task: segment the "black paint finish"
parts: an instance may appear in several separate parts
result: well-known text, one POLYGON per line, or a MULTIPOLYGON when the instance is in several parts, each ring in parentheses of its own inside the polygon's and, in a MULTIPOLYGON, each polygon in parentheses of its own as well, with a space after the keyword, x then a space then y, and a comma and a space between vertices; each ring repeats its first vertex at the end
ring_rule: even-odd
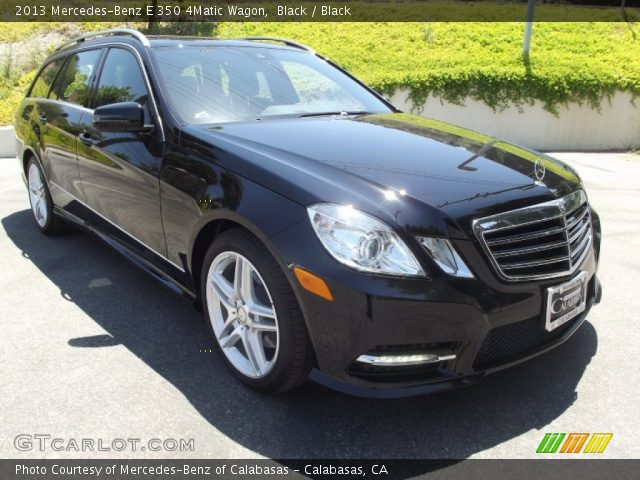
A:
MULTIPOLYGON (((59 214, 91 231, 185 297, 197 301, 197 280, 203 253, 219 231, 236 226, 249 230, 265 244, 288 276, 304 313, 320 372, 313 375, 335 388, 360 388, 359 393, 375 395, 379 388, 393 388, 396 396, 474 382, 482 376, 472 365, 490 329, 538 318, 542 329, 544 290, 567 279, 509 283, 499 280, 472 232, 471 223, 477 218, 558 198, 582 187, 571 167, 538 153, 445 123, 397 112, 390 104, 387 113, 300 118, 282 118, 215 125, 183 125, 169 108, 155 73, 153 45, 167 46, 179 40, 157 39, 147 49, 128 37, 89 41, 54 53, 54 60, 81 49, 125 49, 136 55, 149 94, 145 109, 146 131, 104 132, 93 127, 93 109, 61 101, 27 97, 15 116, 18 155, 21 165, 32 155, 41 162, 59 214), (306 206, 322 201, 352 205, 383 220, 399 234, 428 273, 428 278, 385 277, 360 273, 340 265, 323 249, 308 220, 306 206), (449 345, 458 357, 422 378, 392 382, 374 382, 348 373, 350 361, 376 346, 449 345), (416 234, 450 238, 477 278, 454 279, 442 273, 416 241, 416 234), (298 265, 326 279, 336 301, 326 301, 300 288, 289 266, 298 265)), ((593 211, 594 244, 582 267, 590 277, 590 305, 601 292, 596 276, 600 234, 598 215, 593 211)), ((565 340, 584 319, 584 315, 563 335, 503 363, 502 367, 525 359, 565 340)), ((254 43, 237 41, 191 41, 200 44, 250 48, 254 43)), ((89 80, 95 96, 96 74, 89 80)))

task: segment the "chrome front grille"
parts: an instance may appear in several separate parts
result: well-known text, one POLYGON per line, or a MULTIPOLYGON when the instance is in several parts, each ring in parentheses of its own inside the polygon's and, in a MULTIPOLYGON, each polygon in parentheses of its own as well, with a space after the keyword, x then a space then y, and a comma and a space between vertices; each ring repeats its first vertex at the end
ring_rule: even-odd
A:
POLYGON ((585 192, 579 190, 559 199, 483 218, 475 221, 473 227, 477 237, 500 277, 506 280, 517 281, 558 277, 573 273, 580 265, 588 253, 592 240, 592 233, 590 211, 585 192))

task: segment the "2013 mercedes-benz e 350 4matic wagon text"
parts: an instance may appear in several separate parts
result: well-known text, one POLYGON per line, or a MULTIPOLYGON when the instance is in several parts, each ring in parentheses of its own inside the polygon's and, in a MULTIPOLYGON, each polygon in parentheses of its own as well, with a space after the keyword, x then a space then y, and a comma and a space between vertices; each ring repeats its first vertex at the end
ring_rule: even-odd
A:
POLYGON ((361 395, 392 396, 424 393, 477 381, 487 373, 522 361, 560 344, 577 330, 602 292, 596 275, 601 235, 598 215, 590 206, 580 178, 569 166, 543 155, 445 123, 401 113, 371 89, 309 48, 288 40, 258 37, 233 40, 148 37, 130 29, 96 33, 67 42, 45 61, 15 117, 17 154, 23 171, 36 224, 44 234, 60 234, 71 224, 90 230, 159 279, 203 309, 215 346, 232 372, 244 383, 263 392, 283 392, 310 377, 334 388, 361 395))

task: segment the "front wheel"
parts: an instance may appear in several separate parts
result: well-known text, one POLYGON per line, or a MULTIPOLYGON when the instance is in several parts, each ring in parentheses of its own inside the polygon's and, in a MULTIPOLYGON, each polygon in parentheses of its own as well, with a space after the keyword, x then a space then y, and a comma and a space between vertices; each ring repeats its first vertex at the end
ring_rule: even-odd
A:
POLYGON ((202 271, 201 286, 205 314, 216 343, 216 348, 233 373, 244 383, 257 390, 275 393, 286 391, 302 383, 307 377, 311 364, 311 348, 301 311, 291 288, 279 265, 259 240, 244 230, 234 229, 223 233, 217 237, 206 254, 202 271))

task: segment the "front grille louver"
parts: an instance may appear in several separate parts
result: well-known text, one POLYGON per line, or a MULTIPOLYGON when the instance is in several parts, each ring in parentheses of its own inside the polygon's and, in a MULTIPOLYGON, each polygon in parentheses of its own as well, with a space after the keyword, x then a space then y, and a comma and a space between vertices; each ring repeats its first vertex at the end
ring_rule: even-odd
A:
POLYGON ((592 240, 592 233, 590 211, 586 196, 582 189, 559 199, 475 220, 473 228, 478 239, 500 277, 512 281, 552 278, 571 274, 578 268, 588 253, 592 240))

